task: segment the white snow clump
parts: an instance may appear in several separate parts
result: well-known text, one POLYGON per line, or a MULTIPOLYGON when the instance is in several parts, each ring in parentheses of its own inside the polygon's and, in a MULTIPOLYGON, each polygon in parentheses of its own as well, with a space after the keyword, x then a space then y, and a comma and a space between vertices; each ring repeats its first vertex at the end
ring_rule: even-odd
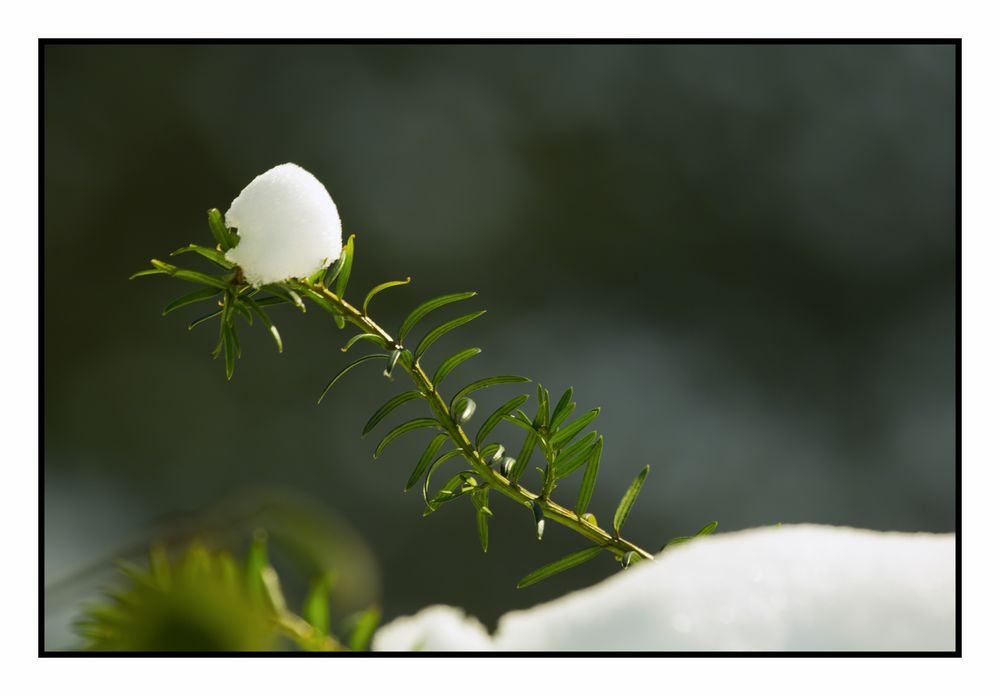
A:
POLYGON ((341 251, 341 221, 336 206, 323 184, 310 173, 296 164, 286 163, 272 168, 252 180, 233 201, 225 216, 226 226, 237 229, 239 237, 238 245, 226 252, 226 258, 240 267, 246 279, 255 286, 296 278, 307 277, 338 259, 341 251))
MULTIPOLYGON (((427 611, 389 624, 375 635, 374 649, 385 649, 386 639, 404 626, 411 636, 433 633, 438 650, 610 651, 954 651, 956 636, 955 535, 890 533, 815 525, 796 525, 749 530, 694 540, 622 572, 594 586, 531 609, 506 613, 501 619, 489 647, 484 648, 482 635, 440 629, 440 622, 429 624, 427 611)), ((405 641, 391 643, 393 650, 407 649, 405 641)))
POLYGON ((488 651, 492 649, 491 640, 482 624, 459 609, 442 605, 436 605, 425 608, 412 617, 398 618, 378 631, 373 638, 372 651, 488 651))

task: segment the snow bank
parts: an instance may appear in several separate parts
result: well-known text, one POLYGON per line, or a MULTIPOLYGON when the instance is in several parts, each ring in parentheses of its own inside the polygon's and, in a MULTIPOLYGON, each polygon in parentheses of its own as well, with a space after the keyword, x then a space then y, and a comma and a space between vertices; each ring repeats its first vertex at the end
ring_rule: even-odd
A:
MULTIPOLYGON (((618 574, 597 585, 546 604, 504 615, 492 640, 493 650, 658 650, 669 651, 954 650, 955 644, 955 535, 887 533, 812 525, 798 525, 744 531, 696 540, 618 574)), ((380 640, 382 632, 391 637, 401 621, 415 634, 422 630, 434 635, 436 650, 479 650, 478 643, 440 623, 424 623, 423 613, 389 624, 376 636, 375 649, 404 649, 400 643, 380 640)), ((457 622, 462 613, 454 609, 451 617, 457 622)))
POLYGON ((251 181, 233 201, 225 216, 226 225, 238 230, 239 244, 227 252, 226 258, 240 267, 248 281, 257 286, 287 279, 307 277, 338 259, 341 251, 341 223, 337 208, 326 189, 312 174, 295 164, 286 163, 268 170, 251 181))

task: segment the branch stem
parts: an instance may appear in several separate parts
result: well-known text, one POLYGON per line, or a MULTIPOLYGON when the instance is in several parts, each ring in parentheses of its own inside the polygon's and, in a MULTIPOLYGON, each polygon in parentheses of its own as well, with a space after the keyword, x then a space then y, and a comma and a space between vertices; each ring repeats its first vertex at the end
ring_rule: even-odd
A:
POLYGON ((284 611, 278 613, 274 620, 278 629, 305 649, 326 652, 333 652, 344 651, 345 647, 332 636, 321 633, 302 618, 290 612, 284 611))
MULTIPOLYGON (((584 536, 619 557, 631 551, 646 559, 653 558, 651 554, 635 544, 608 532, 555 502, 547 495, 539 495, 508 479, 488 465, 453 416, 447 404, 417 360, 411 361, 400 360, 398 366, 406 372, 420 391, 448 435, 461 450, 463 455, 477 473, 490 487, 530 509, 536 501, 543 511, 545 517, 584 536)), ((345 319, 365 332, 379 336, 390 349, 402 350, 402 345, 364 312, 356 308, 321 283, 307 285, 311 290, 321 295, 341 312, 345 319)))

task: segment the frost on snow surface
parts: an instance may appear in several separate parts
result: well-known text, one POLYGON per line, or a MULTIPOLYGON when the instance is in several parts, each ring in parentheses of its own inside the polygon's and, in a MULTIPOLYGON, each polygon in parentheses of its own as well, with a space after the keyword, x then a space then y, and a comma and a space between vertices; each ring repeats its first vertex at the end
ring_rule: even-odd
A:
POLYGON ((619 573, 594 586, 529 609, 505 614, 486 648, 483 628, 457 610, 435 607, 391 623, 377 633, 372 647, 378 650, 411 650, 401 636, 423 636, 425 650, 495 650, 814 651, 955 650, 955 535, 892 533, 812 525, 798 525, 749 530, 694 540, 619 573))
POLYGON ((306 170, 291 162, 274 167, 258 176, 246 186, 233 202, 225 215, 226 226, 238 229, 239 244, 226 253, 226 258, 240 267, 248 281, 256 286, 288 279, 307 277, 338 259, 341 251, 341 222, 336 206, 323 184, 306 170))

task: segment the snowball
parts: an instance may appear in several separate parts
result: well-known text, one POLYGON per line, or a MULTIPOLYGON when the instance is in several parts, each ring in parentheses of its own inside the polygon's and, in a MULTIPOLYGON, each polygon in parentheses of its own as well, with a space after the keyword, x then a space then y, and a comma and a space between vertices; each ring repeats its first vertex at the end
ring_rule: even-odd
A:
POLYGON ((376 651, 487 651, 491 649, 490 639, 482 624, 458 609, 441 605, 436 605, 424 609, 412 617, 399 618, 380 628, 373 638, 372 649, 376 651))
POLYGON ((337 208, 326 189, 312 174, 295 164, 287 163, 272 168, 252 180, 233 201, 225 216, 227 226, 238 229, 239 244, 226 252, 226 258, 240 267, 247 280, 256 286, 288 279, 307 277, 339 258, 341 247, 341 223, 337 208))
MULTIPOLYGON (((803 651, 955 650, 956 631, 955 535, 887 533, 812 525, 797 525, 750 530, 698 539, 659 555, 655 560, 640 563, 592 587, 527 610, 510 612, 501 617, 491 648, 508 650, 803 651)), ((457 641, 441 645, 441 649, 463 649, 457 641)))

